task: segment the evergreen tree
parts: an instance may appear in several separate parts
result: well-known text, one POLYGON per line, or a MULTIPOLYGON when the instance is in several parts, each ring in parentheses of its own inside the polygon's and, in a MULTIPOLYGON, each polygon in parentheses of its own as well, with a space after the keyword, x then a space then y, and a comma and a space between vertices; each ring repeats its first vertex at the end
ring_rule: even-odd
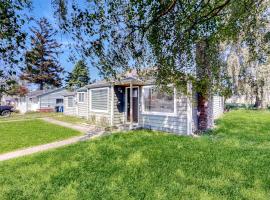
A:
POLYGON ((66 79, 67 84, 67 88, 72 89, 77 89, 86 85, 89 84, 90 80, 89 71, 87 65, 81 60, 77 62, 72 72, 68 74, 67 78, 66 79))
POLYGON ((31 32, 34 34, 31 37, 31 43, 32 49, 26 52, 25 59, 26 65, 21 69, 22 71, 21 79, 29 81, 30 83, 34 83, 39 85, 39 89, 43 90, 45 85, 58 87, 62 85, 61 81, 62 81, 61 75, 64 69, 59 65, 58 57, 61 52, 61 45, 56 41, 55 37, 57 33, 53 28, 51 24, 44 18, 37 22, 38 27, 31 28, 31 32))

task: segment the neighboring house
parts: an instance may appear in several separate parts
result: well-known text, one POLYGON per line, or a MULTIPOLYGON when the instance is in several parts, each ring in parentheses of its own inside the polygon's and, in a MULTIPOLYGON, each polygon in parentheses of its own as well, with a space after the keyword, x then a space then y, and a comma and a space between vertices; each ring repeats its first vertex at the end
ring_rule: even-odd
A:
POLYGON ((13 96, 9 96, 5 95, 3 96, 2 96, 0 104, 3 105, 10 105, 15 107, 17 106, 18 98, 19 97, 13 96))
POLYGON ((34 91, 29 93, 24 97, 19 98, 18 102, 17 109, 22 113, 33 111, 56 111, 57 108, 60 112, 62 107, 63 109, 63 102, 64 96, 67 92, 68 91, 64 88, 58 88, 56 89, 44 90, 40 90, 34 91))
MULTIPOLYGON (((66 94, 64 98, 64 114, 69 115, 84 117, 90 120, 104 125, 115 126, 126 128, 143 128, 171 132, 179 134, 191 134, 197 130, 198 123, 197 100, 197 95, 195 94, 187 96, 180 93, 174 87, 172 95, 164 92, 159 92, 155 87, 151 81, 147 82, 131 77, 112 82, 100 81, 86 86, 73 93, 66 94)), ((213 121, 223 113, 224 103, 224 98, 216 96, 213 97, 208 106, 210 111, 209 125, 213 126, 213 121)), ((191 86, 189 86, 189 92, 192 92, 191 86)))
POLYGON ((76 93, 74 92, 66 92, 68 93, 64 94, 64 114, 74 116, 78 116, 76 103, 75 96, 76 93))

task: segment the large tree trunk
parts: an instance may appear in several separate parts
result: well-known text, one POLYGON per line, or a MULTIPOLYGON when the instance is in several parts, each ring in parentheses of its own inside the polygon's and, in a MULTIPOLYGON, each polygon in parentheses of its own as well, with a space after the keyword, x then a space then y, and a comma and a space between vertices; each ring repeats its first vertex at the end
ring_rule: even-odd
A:
POLYGON ((208 100, 203 94, 199 93, 198 96, 198 129, 201 131, 206 131, 208 128, 208 100))
POLYGON ((263 89, 258 86, 256 86, 255 91, 255 103, 254 107, 258 109, 264 108, 263 107, 263 89))
POLYGON ((196 61, 197 79, 199 88, 198 95, 198 127, 199 131, 206 131, 209 127, 210 123, 209 122, 210 117, 209 116, 209 109, 210 89, 209 85, 211 81, 211 70, 208 57, 207 50, 209 48, 209 44, 207 40, 203 40, 203 41, 198 42, 196 46, 196 61))

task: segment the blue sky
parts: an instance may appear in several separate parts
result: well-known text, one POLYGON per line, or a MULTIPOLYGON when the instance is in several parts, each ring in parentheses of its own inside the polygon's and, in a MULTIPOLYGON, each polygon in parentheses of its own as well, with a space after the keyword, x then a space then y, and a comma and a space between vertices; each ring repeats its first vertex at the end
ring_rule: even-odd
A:
MULTIPOLYGON (((43 17, 47 18, 52 25, 56 28, 57 28, 56 20, 54 19, 53 10, 51 6, 51 0, 33 0, 33 10, 31 11, 32 16, 37 19, 43 17)), ((68 44, 72 44, 73 40, 72 42, 67 36, 58 34, 60 35, 57 38, 58 42, 62 44, 63 52, 64 53, 60 56, 59 60, 61 64, 65 69, 65 70, 69 72, 73 69, 74 65, 75 64, 67 60, 70 53, 70 48, 69 50, 68 44)), ((100 79, 98 71, 95 67, 91 66, 91 64, 87 63, 88 65, 91 77, 91 80, 96 79, 100 79)))

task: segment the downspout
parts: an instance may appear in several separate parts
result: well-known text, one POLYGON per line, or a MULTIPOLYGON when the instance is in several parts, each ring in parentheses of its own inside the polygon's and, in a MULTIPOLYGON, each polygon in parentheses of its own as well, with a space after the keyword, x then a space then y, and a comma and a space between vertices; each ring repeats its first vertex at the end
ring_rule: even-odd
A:
POLYGON ((189 81, 187 84, 187 135, 191 135, 192 133, 192 120, 193 116, 192 101, 193 94, 192 91, 192 85, 189 81))
POLYGON ((133 127, 133 85, 131 81, 130 83, 130 129, 134 128, 133 127))
POLYGON ((111 89, 111 99, 112 97, 111 102, 111 111, 110 115, 111 119, 111 126, 115 125, 114 124, 113 119, 114 121, 114 84, 112 84, 111 89))
POLYGON ((86 93, 87 97, 87 120, 88 122, 90 118, 89 114, 90 108, 90 102, 89 104, 90 100, 89 90, 88 88, 86 93))

